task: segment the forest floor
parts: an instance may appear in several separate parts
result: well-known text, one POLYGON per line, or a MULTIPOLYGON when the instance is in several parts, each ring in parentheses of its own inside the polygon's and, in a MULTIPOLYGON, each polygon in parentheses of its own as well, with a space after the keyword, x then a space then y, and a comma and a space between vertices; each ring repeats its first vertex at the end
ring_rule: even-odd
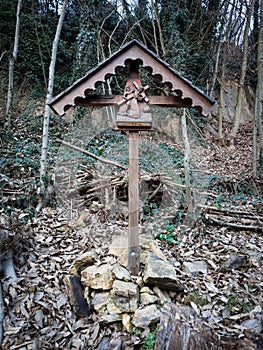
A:
MULTIPOLYGON (((184 288, 184 293, 174 301, 193 307, 197 314, 206 319, 212 329, 219 335, 230 335, 240 339, 252 334, 255 338, 262 335, 263 313, 263 281, 262 266, 263 244, 262 229, 263 213, 262 183, 252 180, 252 155, 251 136, 247 130, 241 133, 235 149, 221 148, 211 142, 204 145, 193 145, 191 150, 196 169, 212 177, 209 187, 204 190, 206 197, 199 206, 197 223, 189 228, 180 220, 173 222, 177 243, 171 243, 167 240, 157 241, 162 251, 173 265, 184 288), (194 262, 206 262, 207 269, 205 273, 191 274, 181 268, 183 261, 194 262)), ((107 255, 110 237, 115 234, 127 232, 127 217, 113 221, 103 219, 101 213, 95 211, 89 220, 80 225, 78 219, 82 213, 70 218, 68 211, 63 208, 45 208, 37 217, 33 217, 21 226, 13 222, 14 240, 14 261, 18 280, 10 285, 7 279, 2 279, 4 306, 3 333, 2 350, 67 349, 107 349, 111 338, 126 337, 131 343, 129 349, 151 349, 150 345, 145 342, 147 332, 129 334, 119 324, 108 325, 101 322, 99 317, 94 313, 86 319, 78 319, 74 313, 70 304, 64 281, 74 260, 84 252, 94 248, 101 257, 107 255)), ((160 223, 152 237, 166 228, 160 223)), ((144 230, 151 230, 151 223, 146 221, 144 230)), ((20 213, 19 220, 23 220, 24 213, 20 213)))

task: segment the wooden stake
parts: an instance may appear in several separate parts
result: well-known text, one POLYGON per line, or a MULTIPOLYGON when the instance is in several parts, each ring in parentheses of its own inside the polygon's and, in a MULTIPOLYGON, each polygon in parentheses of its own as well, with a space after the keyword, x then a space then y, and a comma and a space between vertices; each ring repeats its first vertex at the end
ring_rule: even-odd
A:
POLYGON ((130 131, 129 134, 129 226, 128 249, 128 268, 132 275, 137 276, 140 270, 140 262, 139 239, 139 230, 138 226, 139 220, 139 166, 138 162, 139 158, 139 131, 130 131))

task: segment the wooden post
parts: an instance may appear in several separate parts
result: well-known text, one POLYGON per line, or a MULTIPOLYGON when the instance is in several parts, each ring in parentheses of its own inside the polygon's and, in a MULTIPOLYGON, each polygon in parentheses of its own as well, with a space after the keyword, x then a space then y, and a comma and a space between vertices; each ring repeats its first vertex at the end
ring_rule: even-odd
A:
POLYGON ((140 270, 140 261, 139 238, 139 174, 139 132, 137 131, 130 131, 129 134, 129 194, 129 225, 128 248, 128 268, 132 275, 137 276, 140 270))

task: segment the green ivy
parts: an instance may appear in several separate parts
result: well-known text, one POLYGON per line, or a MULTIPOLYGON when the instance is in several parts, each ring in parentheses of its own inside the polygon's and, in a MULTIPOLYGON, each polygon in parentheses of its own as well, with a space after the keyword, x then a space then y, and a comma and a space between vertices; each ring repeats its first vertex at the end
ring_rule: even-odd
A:
POLYGON ((174 225, 166 225, 163 231, 159 232, 155 237, 155 239, 166 242, 172 244, 180 244, 181 242, 180 240, 176 239, 177 233, 176 234, 174 225))

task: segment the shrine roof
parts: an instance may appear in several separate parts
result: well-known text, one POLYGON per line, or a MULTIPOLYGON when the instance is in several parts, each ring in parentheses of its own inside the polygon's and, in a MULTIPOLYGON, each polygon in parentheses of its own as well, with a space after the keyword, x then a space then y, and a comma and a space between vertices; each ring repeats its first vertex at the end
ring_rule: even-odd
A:
POLYGON ((143 67, 150 71, 152 75, 160 77, 163 84, 168 83, 171 87, 171 91, 179 95, 182 100, 187 100, 191 107, 199 109, 204 116, 210 113, 214 103, 215 102, 213 98, 207 96, 204 92, 194 85, 187 79, 182 76, 154 53, 145 46, 136 40, 133 40, 123 46, 114 54, 94 68, 88 71, 84 76, 77 80, 69 87, 67 89, 51 100, 49 104, 53 111, 58 115, 62 115, 71 107, 76 105, 76 101, 80 98, 85 98, 91 90, 95 90, 99 84, 105 82, 110 77, 116 75, 116 69, 120 67, 125 67, 129 61, 133 61, 138 60, 143 67))

